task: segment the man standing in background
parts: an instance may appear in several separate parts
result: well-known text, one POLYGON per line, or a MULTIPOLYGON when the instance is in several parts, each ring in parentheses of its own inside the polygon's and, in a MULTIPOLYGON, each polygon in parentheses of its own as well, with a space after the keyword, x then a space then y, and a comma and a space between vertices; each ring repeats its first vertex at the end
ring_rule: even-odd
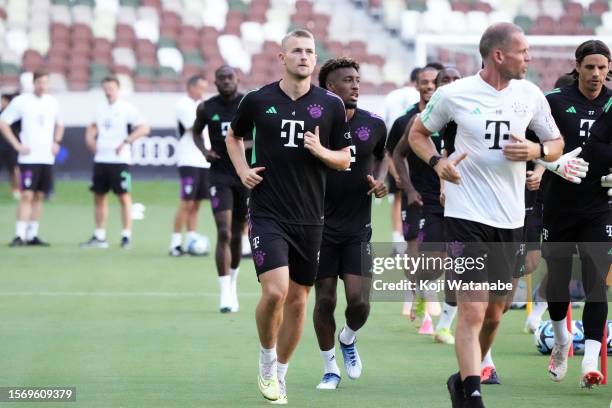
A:
MULTIPOLYGON (((18 154, 4 137, 0 136, 0 170, 4 167, 7 171, 12 195, 17 201, 20 196, 19 180, 20 182, 20 172, 17 162, 18 154)), ((6 93, 1 96, 0 107, 0 114, 4 111, 13 98, 17 96, 17 94, 6 93)), ((17 121, 10 125, 14 135, 19 135, 21 126, 20 121, 17 121)))
POLYGON ((175 215, 173 231, 170 244, 169 255, 175 257, 183 255, 190 242, 198 238, 197 228, 199 207, 201 200, 207 197, 208 189, 208 170, 210 164, 198 149, 194 142, 193 128, 196 117, 196 108, 202 101, 207 88, 207 82, 201 75, 192 76, 187 82, 186 95, 180 98, 176 105, 177 132, 179 137, 178 152, 178 169, 180 177, 180 203, 175 215), (187 230, 186 245, 183 247, 183 240, 182 231, 185 226, 187 230))
MULTIPOLYGON (((215 252, 215 258, 220 288, 220 313, 238 312, 237 281, 241 256, 242 232, 246 223, 248 190, 241 182, 230 160, 225 143, 228 128, 237 110, 243 95, 238 92, 238 76, 234 69, 227 65, 223 65, 215 71, 215 84, 219 93, 198 106, 193 131, 195 144, 200 151, 211 163, 210 174, 210 186, 211 206, 217 230, 217 240, 215 252), (207 126, 210 139, 210 149, 206 148, 202 134, 207 126)), ((245 145, 251 145, 253 141, 245 141, 245 145)))
POLYGON ((94 195, 95 221, 95 228, 93 236, 87 241, 81 244, 81 248, 108 248, 108 243, 106 239, 106 227, 108 216, 108 204, 106 196, 110 189, 116 194, 120 202, 122 227, 120 246, 124 249, 129 249, 131 245, 132 231, 132 224, 131 211, 132 201, 130 192, 132 183, 130 169, 132 161, 131 145, 137 139, 145 136, 150 132, 150 128, 144 121, 137 109, 131 104, 119 98, 119 81, 114 75, 102 79, 102 87, 107 100, 98 106, 94 121, 86 129, 85 138, 87 147, 95 154, 92 181, 90 189, 94 195))
POLYGON ((15 239, 10 243, 11 247, 27 245, 40 246, 50 246, 38 238, 39 222, 42 212, 43 200, 50 190, 52 183, 52 168, 63 137, 64 130, 56 98, 47 93, 49 78, 47 71, 38 71, 33 74, 34 92, 23 94, 13 99, 0 116, 0 131, 15 150, 19 153, 18 160, 21 172, 21 194, 18 206, 15 239), (21 120, 21 131, 18 139, 12 130, 10 125, 21 120))

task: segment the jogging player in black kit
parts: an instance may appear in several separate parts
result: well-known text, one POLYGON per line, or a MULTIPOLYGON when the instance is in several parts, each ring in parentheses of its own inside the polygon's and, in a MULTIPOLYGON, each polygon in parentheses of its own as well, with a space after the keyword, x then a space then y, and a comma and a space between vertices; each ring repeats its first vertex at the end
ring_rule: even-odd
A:
MULTIPOLYGON (((409 180, 400 176, 401 169, 396 169, 400 183, 399 187, 401 191, 401 212, 402 230, 407 246, 408 255, 416 256, 418 249, 418 241, 419 226, 422 216, 422 198, 409 180)), ((410 120, 422 110, 430 99, 436 88, 435 80, 438 73, 438 68, 429 65, 419 71, 417 75, 416 88, 420 95, 419 102, 409 107, 403 115, 396 119, 391 128, 386 144, 387 153, 392 157, 396 146, 404 134, 410 120)), ((402 313, 410 316, 411 320, 415 319, 415 312, 421 320, 425 314, 425 302, 420 297, 417 304, 413 306, 414 294, 408 291, 402 313)))
MULTIPOLYGON (((405 128, 404 134, 397 144, 393 152, 393 161, 402 185, 412 189, 412 195, 418 197, 422 205, 422 219, 416 218, 413 224, 418 226, 418 241, 421 251, 428 251, 428 256, 435 257, 444 256, 445 248, 438 243, 444 243, 443 215, 444 211, 441 184, 438 176, 428 165, 415 155, 410 148, 408 141, 408 137, 411 126, 418 113, 413 115, 405 128)), ((454 292, 445 286, 446 300, 443 306, 441 316, 434 333, 434 342, 453 345, 455 341, 450 329, 457 309, 454 292)), ((447 125, 443 131, 432 134, 432 140, 438 152, 443 153, 448 147, 447 142, 453 143, 457 126, 454 122, 447 125)), ((461 75, 455 67, 448 67, 440 71, 435 78, 435 89, 461 79, 461 75)), ((424 100, 431 98, 431 93, 425 85, 421 90, 421 102, 417 105, 419 112, 423 110, 425 106, 424 100)), ((405 211, 409 213, 408 200, 404 193, 402 201, 405 211)), ((431 276, 426 276, 419 274, 419 279, 435 279, 431 276)), ((435 271, 433 275, 439 276, 443 271, 435 271)), ((427 85, 427 76, 421 82, 427 85)))
MULTIPOLYGON (((238 311, 237 283, 238 271, 241 255, 241 233, 246 222, 248 190, 242 184, 230 160, 225 143, 228 128, 237 110, 243 95, 238 93, 238 78, 234 69, 224 64, 215 71, 215 83, 219 94, 198 105, 193 131, 195 144, 211 164, 210 171, 210 200, 217 231, 217 240, 215 257, 220 287, 220 312, 225 313, 238 311), (211 149, 206 149, 202 132, 208 126, 211 149)), ((244 142, 250 145, 251 141, 244 142)))
POLYGON ((601 186, 601 177, 607 175, 612 164, 610 153, 610 136, 612 129, 609 117, 612 104, 612 91, 604 85, 604 81, 610 79, 610 49, 600 40, 590 40, 581 44, 575 51, 576 65, 573 73, 575 84, 551 91, 547 96, 553 116, 565 139, 565 153, 582 147, 581 157, 589 163, 589 172, 579 185, 558 177, 551 177, 544 196, 543 237, 544 241, 543 252, 549 271, 547 289, 548 306, 555 336, 555 342, 549 365, 549 373, 553 381, 561 381, 566 375, 568 354, 572 339, 566 325, 566 317, 569 301, 569 284, 571 276, 573 249, 577 243, 582 263, 582 277, 586 295, 583 317, 585 348, 582 364, 581 386, 589 388, 602 382, 603 376, 598 367, 598 358, 608 309, 605 280, 610 266, 610 258, 606 253, 612 238, 612 218, 606 189, 601 186))
POLYGON ((323 227, 325 186, 327 167, 342 171, 350 166, 350 136, 343 101, 333 93, 311 85, 311 76, 316 64, 315 42, 311 33, 304 30, 295 30, 286 35, 281 44, 279 59, 285 70, 282 79, 247 94, 240 103, 237 113, 230 126, 226 140, 229 155, 243 184, 252 190, 249 205, 249 235, 255 267, 263 291, 256 310, 256 319, 261 347, 258 381, 260 390, 265 398, 279 404, 287 403, 285 376, 289 360, 302 334, 308 293, 315 280, 323 227), (247 165, 242 138, 253 133, 254 143, 251 168, 247 165))
POLYGON ((335 356, 334 336, 336 327, 334 317, 336 303, 338 276, 343 280, 347 305, 345 313, 346 323, 337 336, 343 356, 345 369, 349 378, 356 379, 361 375, 362 364, 355 345, 357 332, 366 322, 369 312, 369 292, 371 277, 362 264, 362 250, 371 238, 371 210, 372 194, 379 198, 388 194, 384 183, 388 165, 385 153, 386 126, 381 118, 367 111, 357 108, 360 78, 358 62, 348 58, 327 60, 319 72, 319 85, 337 94, 344 101, 353 141, 351 148, 351 167, 346 170, 328 170, 325 200, 325 222, 321 247, 318 272, 315 285, 316 301, 313 317, 315 330, 324 363, 324 375, 317 389, 336 389, 341 377, 335 356))

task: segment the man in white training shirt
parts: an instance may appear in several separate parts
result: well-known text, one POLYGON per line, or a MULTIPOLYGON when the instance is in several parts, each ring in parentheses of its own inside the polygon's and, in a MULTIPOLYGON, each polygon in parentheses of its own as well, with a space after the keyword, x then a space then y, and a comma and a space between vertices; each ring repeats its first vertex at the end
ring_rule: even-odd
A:
POLYGON ((108 248, 108 243, 106 237, 106 226, 108 215, 107 193, 111 190, 117 195, 121 208, 122 230, 120 244, 121 248, 128 249, 131 245, 131 231, 132 227, 131 208, 131 179, 130 166, 132 162, 131 146, 134 141, 147 135, 150 131, 150 127, 146 124, 135 106, 119 98, 119 80, 112 75, 103 79, 102 84, 103 90, 107 100, 99 105, 96 110, 95 119, 86 129, 85 136, 87 147, 95 154, 92 181, 90 189, 94 194, 95 216, 95 229, 94 234, 90 240, 80 245, 85 248, 108 248))
POLYGON ((209 182, 209 170, 210 164, 198 149, 194 142, 192 129, 196 118, 196 111, 198 106, 202 101, 207 88, 207 81, 201 76, 197 75, 192 77, 187 81, 186 92, 176 103, 175 112, 179 139, 178 152, 178 167, 180 179, 180 203, 175 216, 173 233, 171 239, 169 255, 174 257, 183 255, 190 242, 198 237, 197 228, 199 208, 201 200, 207 198, 209 182), (182 233, 184 227, 186 227, 187 233, 186 241, 184 247, 182 233))
POLYGON ((59 151, 64 131, 56 98, 47 94, 48 84, 48 72, 38 71, 33 74, 34 93, 26 93, 14 98, 0 116, 0 131, 19 154, 18 161, 21 173, 21 194, 17 212, 16 235, 10 245, 12 247, 27 245, 42 246, 50 245, 38 238, 38 231, 44 197, 49 193, 53 182, 52 169, 56 155, 59 151), (10 125, 21 120, 21 131, 18 139, 11 129, 10 125))
POLYGON ((508 23, 499 23, 488 27, 480 41, 480 51, 485 67, 474 76, 470 76, 438 89, 431 99, 421 117, 415 121, 409 136, 412 149, 421 159, 429 163, 444 181, 446 198, 444 215, 449 256, 454 257, 454 261, 472 259, 472 266, 460 270, 456 262, 452 282, 471 285, 457 290, 457 299, 459 311, 456 335, 456 352, 460 372, 449 377, 447 384, 453 407, 484 407, 480 389, 480 361, 491 346, 502 315, 507 287, 512 281, 512 274, 524 221, 524 192, 526 177, 526 161, 541 158, 547 161, 554 161, 561 155, 564 144, 545 97, 535 85, 524 79, 530 58, 526 38, 518 26, 508 23), (457 124, 455 151, 448 159, 439 156, 429 138, 432 133, 439 130, 451 120, 457 124), (535 132, 542 143, 535 143, 524 138, 527 127, 535 132))

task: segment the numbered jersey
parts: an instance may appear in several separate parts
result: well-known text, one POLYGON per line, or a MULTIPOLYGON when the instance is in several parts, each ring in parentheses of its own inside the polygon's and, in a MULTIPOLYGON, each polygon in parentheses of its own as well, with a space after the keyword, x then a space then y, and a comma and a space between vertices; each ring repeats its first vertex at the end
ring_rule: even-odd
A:
POLYGON ((235 170, 228 155, 226 147, 225 140, 230 123, 236 113, 239 104, 243 96, 242 94, 238 94, 235 98, 227 101, 219 95, 213 97, 200 104, 197 109, 196 121, 193 128, 199 131, 207 127, 210 140, 210 148, 221 157, 211 162, 211 179, 228 178, 237 178, 235 170))
MULTIPOLYGON (((583 150, 580 156, 589 161, 593 161, 589 155, 588 149, 594 149, 588 145, 592 142, 591 129, 592 125, 599 119, 596 131, 597 136, 609 134, 612 130, 606 118, 612 106, 612 91, 604 86, 599 96, 592 100, 587 99, 579 90, 577 83, 566 87, 555 89, 547 93, 546 97, 550 104, 553 116, 565 140, 564 154, 582 146, 583 150)), ((546 212, 561 213, 576 213, 585 214, 604 211, 608 208, 606 192, 600 185, 602 170, 597 171, 595 161, 590 167, 586 178, 579 184, 574 184, 560 177, 552 176, 545 190, 544 207, 546 212)), ((605 166, 601 166, 605 172, 608 167, 612 167, 612 161, 605 166)))
POLYGON ((525 210, 524 201, 524 191, 526 172, 525 162, 510 161, 503 156, 502 149, 506 144, 513 143, 510 134, 524 137, 528 128, 533 130, 541 141, 559 138, 560 134, 551 114, 549 104, 540 90, 528 80, 512 80, 505 89, 498 91, 476 74, 459 80, 438 89, 420 117, 424 125, 431 132, 440 131, 448 122, 453 121, 457 124, 455 151, 450 157, 454 158, 466 152, 468 156, 456 167, 461 175, 460 185, 445 182, 446 192, 445 216, 474 221, 498 228, 513 229, 523 227, 525 210))
POLYGON ((281 90, 278 81, 246 95, 241 102, 231 126, 237 137, 244 137, 252 134, 254 141, 252 166, 266 168, 261 174, 264 180, 254 188, 251 194, 249 206, 252 216, 270 217, 283 222, 308 225, 322 225, 324 217, 324 196, 326 180, 326 166, 304 146, 304 135, 307 131, 314 133, 317 126, 319 130, 319 139, 322 146, 332 150, 339 150, 351 145, 351 135, 348 127, 344 105, 338 96, 321 88, 311 85, 310 90, 297 100, 293 100, 281 90))
POLYGON ((349 235, 371 230, 371 195, 366 194, 370 188, 367 178, 368 175, 373 175, 373 159, 382 160, 384 156, 384 151, 386 135, 386 127, 382 118, 362 109, 356 109, 354 114, 349 123, 353 143, 350 147, 351 151, 351 165, 349 169, 342 171, 328 169, 327 182, 325 198, 325 223, 324 234, 349 235))

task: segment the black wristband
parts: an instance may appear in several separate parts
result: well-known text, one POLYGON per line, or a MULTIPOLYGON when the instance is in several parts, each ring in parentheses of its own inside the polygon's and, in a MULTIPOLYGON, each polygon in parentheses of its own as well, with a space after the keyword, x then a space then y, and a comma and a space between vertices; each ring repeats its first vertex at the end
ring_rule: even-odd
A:
POLYGON ((442 157, 438 155, 433 155, 429 160, 428 162, 430 167, 433 168, 436 166, 442 157))

